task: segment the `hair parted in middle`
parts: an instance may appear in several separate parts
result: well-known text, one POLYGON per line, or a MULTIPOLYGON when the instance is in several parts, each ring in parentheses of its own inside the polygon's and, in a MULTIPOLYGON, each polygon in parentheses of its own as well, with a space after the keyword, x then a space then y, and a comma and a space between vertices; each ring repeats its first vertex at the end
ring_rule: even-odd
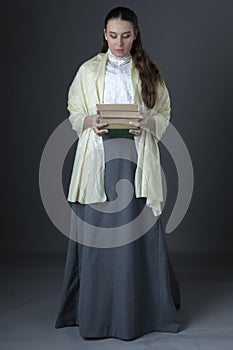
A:
MULTIPOLYGON (((108 13, 105 19, 104 26, 105 30, 107 27, 108 21, 112 19, 119 19, 131 22, 134 30, 137 34, 131 49, 131 53, 134 64, 138 71, 141 82, 141 88, 142 98, 145 104, 149 108, 153 108, 156 102, 157 96, 157 84, 160 83, 164 86, 164 81, 162 75, 159 70, 156 64, 152 62, 149 56, 143 48, 141 38, 140 31, 136 14, 130 9, 126 7, 115 7, 108 13)), ((106 53, 108 49, 108 44, 103 33, 103 40, 101 50, 102 53, 106 53)))

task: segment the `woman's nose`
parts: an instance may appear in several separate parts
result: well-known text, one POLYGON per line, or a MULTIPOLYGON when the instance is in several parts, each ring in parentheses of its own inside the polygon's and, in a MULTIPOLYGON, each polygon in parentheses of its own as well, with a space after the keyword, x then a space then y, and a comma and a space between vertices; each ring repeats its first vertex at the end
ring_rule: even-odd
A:
POLYGON ((123 41, 121 37, 119 36, 117 40, 117 44, 120 46, 122 46, 123 41))

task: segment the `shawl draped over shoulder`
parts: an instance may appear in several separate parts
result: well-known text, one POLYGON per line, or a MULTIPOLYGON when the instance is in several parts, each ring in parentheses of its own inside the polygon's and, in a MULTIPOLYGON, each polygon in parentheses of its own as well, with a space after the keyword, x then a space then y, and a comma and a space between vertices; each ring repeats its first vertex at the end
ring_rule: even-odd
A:
MULTIPOLYGON (((107 59, 107 53, 100 53, 83 63, 78 70, 69 88, 68 95, 68 102, 69 120, 73 129, 77 134, 78 140, 69 188, 68 201, 73 202, 77 201, 84 204, 90 204, 107 201, 107 199, 104 187, 104 180, 105 162, 103 140, 101 136, 96 135, 92 128, 83 129, 84 118, 89 115, 93 115, 97 113, 96 104, 103 103, 103 98, 105 75, 105 70, 107 59)), ((154 216, 161 215, 161 203, 163 200, 160 158, 158 143, 166 129, 169 123, 170 117, 170 100, 168 90, 165 83, 164 86, 158 83, 157 98, 156 103, 152 109, 146 108, 141 96, 141 83, 138 72, 131 57, 130 66, 130 74, 132 90, 133 102, 139 105, 139 108, 142 113, 150 115, 155 119, 155 129, 152 133, 144 129, 140 136, 134 136, 134 141, 138 155, 134 183, 136 197, 146 197, 146 205, 152 209, 154 216)))

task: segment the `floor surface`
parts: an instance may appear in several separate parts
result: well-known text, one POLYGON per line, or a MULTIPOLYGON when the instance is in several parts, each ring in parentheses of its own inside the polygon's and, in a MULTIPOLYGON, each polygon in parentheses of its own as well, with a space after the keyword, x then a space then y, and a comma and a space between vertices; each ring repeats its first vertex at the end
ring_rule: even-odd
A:
POLYGON ((127 349, 141 350, 148 349, 171 350, 233 350, 233 283, 232 260, 218 255, 210 257, 202 256, 182 256, 172 257, 173 264, 181 287, 182 307, 181 311, 182 323, 182 330, 178 333, 156 332, 148 333, 134 340, 126 341, 112 338, 93 340, 85 340, 79 334, 78 327, 71 327, 55 329, 54 325, 57 312, 63 276, 65 256, 60 257, 30 256, 19 257, 15 260, 3 259, 1 263, 0 334, 0 350, 71 350, 75 349, 88 350, 112 350, 127 349))

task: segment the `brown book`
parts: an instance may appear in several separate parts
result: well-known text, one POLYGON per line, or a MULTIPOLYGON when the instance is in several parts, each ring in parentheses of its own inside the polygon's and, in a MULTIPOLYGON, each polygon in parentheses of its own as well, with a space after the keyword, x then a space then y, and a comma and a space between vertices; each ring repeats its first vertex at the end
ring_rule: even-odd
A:
POLYGON ((97 112, 100 116, 99 121, 102 123, 108 123, 108 125, 104 128, 111 129, 130 129, 139 128, 136 126, 130 125, 128 121, 132 121, 137 122, 140 115, 137 104, 97 104, 97 112))
POLYGON ((140 110, 138 110, 138 105, 136 104, 96 104, 97 108, 97 110, 102 111, 132 111, 136 112, 140 110))

